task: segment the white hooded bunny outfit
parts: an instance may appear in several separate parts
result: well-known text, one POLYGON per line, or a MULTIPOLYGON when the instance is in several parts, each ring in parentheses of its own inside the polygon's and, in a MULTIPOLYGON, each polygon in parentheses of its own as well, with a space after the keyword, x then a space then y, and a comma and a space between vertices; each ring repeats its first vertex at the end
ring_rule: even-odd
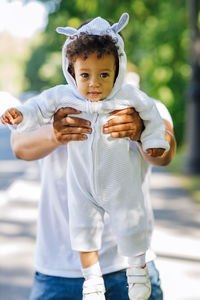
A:
POLYGON ((126 57, 123 40, 118 33, 128 24, 128 14, 124 13, 117 24, 111 25, 99 16, 78 30, 69 27, 63 28, 57 28, 57 32, 70 36, 78 36, 82 32, 95 35, 109 35, 115 40, 119 55, 119 73, 111 93, 106 99, 98 102, 90 102, 79 94, 75 80, 68 72, 68 60, 65 55, 67 45, 74 41, 68 37, 63 47, 63 72, 69 85, 56 86, 27 101, 24 106, 16 107, 23 113, 23 120, 17 127, 18 132, 26 130, 32 130, 50 121, 57 110, 62 107, 74 107, 82 112, 81 117, 91 121, 93 131, 84 142, 68 142, 67 149, 68 160, 67 169, 68 201, 71 243, 74 250, 83 251, 90 251, 99 250, 101 246, 101 236, 103 228, 103 219, 105 211, 109 214, 113 231, 117 237, 119 252, 125 256, 135 256, 145 253, 149 245, 146 211, 142 189, 143 171, 143 159, 137 150, 130 150, 130 142, 128 138, 118 139, 111 138, 108 134, 104 134, 102 129, 104 124, 111 118, 108 112, 133 106, 139 113, 144 122, 145 128, 141 137, 142 146, 144 151, 150 148, 163 148, 168 150, 169 146, 165 139, 165 127, 152 99, 136 88, 128 84, 123 84, 126 71, 126 57))

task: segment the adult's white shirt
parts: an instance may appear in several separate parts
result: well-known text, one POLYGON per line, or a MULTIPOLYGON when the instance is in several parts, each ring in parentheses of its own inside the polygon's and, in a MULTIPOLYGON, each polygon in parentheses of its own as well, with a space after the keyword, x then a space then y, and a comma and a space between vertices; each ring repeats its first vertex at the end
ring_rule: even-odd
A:
MULTIPOLYGON (((37 229, 37 235, 35 259, 35 269, 40 272, 49 275, 65 277, 82 277, 79 254, 71 249, 69 230, 69 223, 67 195, 66 173, 67 161, 67 146, 61 146, 46 157, 40 160, 41 180, 41 198, 39 204, 39 209, 37 229)), ((127 268, 127 259, 118 254, 116 241, 111 228, 108 215, 105 215, 105 225, 102 238, 102 247, 99 253, 99 257, 101 268, 103 274, 113 272, 127 268)), ((149 238, 150 239, 153 226, 153 214, 151 204, 149 188, 149 179, 151 171, 151 167, 145 162, 143 167, 144 179, 143 189, 146 204, 148 208, 149 238)), ((168 121, 172 124, 171 116, 165 106, 160 102, 156 100, 156 105, 162 118, 168 121)), ((153 253, 149 252, 147 255, 147 260, 151 260, 154 258, 153 253)), ((133 147, 137 147, 135 142, 131 142, 133 147)))

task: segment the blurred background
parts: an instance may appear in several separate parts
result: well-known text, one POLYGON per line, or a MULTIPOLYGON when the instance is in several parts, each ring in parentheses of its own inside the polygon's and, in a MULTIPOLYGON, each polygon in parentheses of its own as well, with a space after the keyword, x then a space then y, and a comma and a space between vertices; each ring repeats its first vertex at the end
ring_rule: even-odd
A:
MULTIPOLYGON (((178 181, 181 189, 186 192, 195 210, 199 213, 200 201, 200 86, 200 38, 199 31, 200 23, 199 0, 122 0, 69 0, 38 1, 28 0, 0 0, 0 105, 6 99, 5 95, 18 98, 22 101, 43 90, 65 82, 61 66, 61 51, 64 40, 64 36, 57 34, 55 30, 57 26, 70 26, 77 27, 81 22, 99 15, 113 22, 117 21, 123 12, 128 12, 130 16, 129 24, 123 31, 128 62, 128 72, 136 72, 140 78, 140 88, 149 95, 163 102, 171 113, 173 119, 178 148, 176 157, 167 169, 178 181)), ((12 209, 19 208, 19 200, 21 209, 27 208, 27 219, 21 222, 18 230, 24 238, 28 237, 29 242, 27 250, 27 269, 30 275, 33 271, 29 265, 33 252, 35 233, 35 221, 37 213, 37 202, 39 195, 39 177, 36 163, 28 162, 20 162, 14 158, 9 145, 9 131, 0 124, 0 207, 4 209, 0 216, 6 232, 11 228, 8 224, 20 224, 9 218, 11 206, 5 210, 6 199, 12 199, 12 209), (24 232, 24 225, 29 220, 30 232, 24 232), (29 197, 31 202, 24 201, 29 197)), ((0 293, 9 287, 7 281, 13 270, 8 271, 4 265, 6 274, 0 276, 0 281, 7 283, 0 285, 0 293)), ((10 251, 11 246, 2 250, 3 256, 10 251)), ((22 261, 18 251, 20 264, 25 264, 26 258, 22 261)), ((23 300, 22 294, 28 292, 24 290, 19 298, 23 300)), ((16 265, 16 275, 20 267, 16 265)), ((31 284, 29 279, 27 286, 31 284)), ((198 298, 186 298, 189 300, 198 298)), ((16 236, 13 232, 11 236, 16 236)), ((167 298, 171 300, 176 298, 167 298)), ((24 215, 23 211, 20 215, 24 215)))
POLYGON ((181 171, 186 171, 190 173, 200 173, 200 158, 198 153, 193 154, 195 149, 190 150, 190 145, 195 148, 200 146, 198 138, 199 134, 200 120, 195 118, 195 112, 199 111, 200 102, 199 97, 199 42, 199 26, 200 20, 198 6, 198 0, 187 1, 183 0, 156 1, 140 0, 109 1, 101 0, 76 0, 66 1, 56 0, 52 1, 14 0, 1 0, 0 5, 0 90, 6 91, 23 100, 28 98, 32 93, 37 93, 45 89, 65 82, 61 67, 61 49, 64 42, 64 36, 57 34, 55 30, 56 26, 70 26, 77 27, 82 21, 99 15, 115 22, 124 11, 128 12, 130 16, 129 24, 123 31, 128 59, 128 72, 136 72, 140 77, 140 87, 150 96, 160 100, 166 105, 172 116, 174 123, 174 128, 181 161, 184 157, 185 164, 181 164, 181 171), (192 141, 191 130, 197 134, 192 141), (190 125, 195 121, 194 126, 190 125))

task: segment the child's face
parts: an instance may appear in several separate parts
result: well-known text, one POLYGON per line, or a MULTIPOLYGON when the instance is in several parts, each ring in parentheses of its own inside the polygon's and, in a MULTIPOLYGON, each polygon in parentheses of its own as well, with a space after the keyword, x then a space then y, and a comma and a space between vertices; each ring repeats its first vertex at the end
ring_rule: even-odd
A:
POLYGON ((116 68, 115 63, 115 59, 113 55, 104 55, 100 58, 97 58, 97 53, 92 53, 94 54, 89 55, 87 59, 85 60, 80 57, 78 57, 74 63, 75 78, 77 85, 79 93, 85 98, 92 102, 96 102, 105 99, 111 92, 113 87, 115 76, 115 70, 116 68))

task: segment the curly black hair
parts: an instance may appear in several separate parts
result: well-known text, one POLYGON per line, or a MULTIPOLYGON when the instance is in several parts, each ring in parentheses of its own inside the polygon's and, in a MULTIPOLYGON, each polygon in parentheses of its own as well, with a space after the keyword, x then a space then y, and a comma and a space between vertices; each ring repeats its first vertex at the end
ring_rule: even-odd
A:
MULTIPOLYGON (((97 35, 93 35, 81 32, 79 36, 75 36, 69 37, 73 40, 72 42, 68 44, 66 51, 66 58, 67 56, 69 62, 68 69, 69 73, 75 78, 74 67, 74 62, 76 61, 77 57, 81 57, 82 59, 86 60, 90 54, 97 53, 97 58, 101 58, 104 55, 113 55, 115 59, 116 70, 115 75, 115 81, 117 77, 119 70, 119 60, 118 47, 116 46, 116 42, 111 36, 107 35, 103 35, 101 36, 97 35)), ((87 24, 92 20, 87 20, 78 27, 79 30, 83 25, 87 24)))

